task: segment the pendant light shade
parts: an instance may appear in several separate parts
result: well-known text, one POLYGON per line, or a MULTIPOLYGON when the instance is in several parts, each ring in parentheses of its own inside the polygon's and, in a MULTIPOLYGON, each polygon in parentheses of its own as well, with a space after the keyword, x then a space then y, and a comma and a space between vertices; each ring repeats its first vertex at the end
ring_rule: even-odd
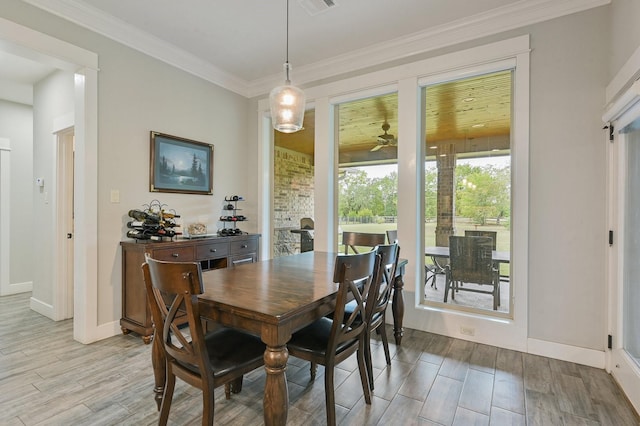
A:
POLYGON ((270 93, 270 105, 271 117, 274 129, 284 133, 292 133, 302 129, 305 109, 305 96, 302 90, 292 85, 290 79, 290 74, 291 66, 288 60, 288 48, 289 2, 287 1, 286 36, 286 61, 284 65, 285 75, 285 84, 274 88, 270 93))

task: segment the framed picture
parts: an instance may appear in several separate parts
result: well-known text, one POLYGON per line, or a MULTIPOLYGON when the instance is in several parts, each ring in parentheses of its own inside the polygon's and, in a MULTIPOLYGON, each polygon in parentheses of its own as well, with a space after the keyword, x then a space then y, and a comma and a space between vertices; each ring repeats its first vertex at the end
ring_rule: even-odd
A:
POLYGON ((164 192, 213 195, 213 145, 152 131, 150 131, 150 192, 164 192))

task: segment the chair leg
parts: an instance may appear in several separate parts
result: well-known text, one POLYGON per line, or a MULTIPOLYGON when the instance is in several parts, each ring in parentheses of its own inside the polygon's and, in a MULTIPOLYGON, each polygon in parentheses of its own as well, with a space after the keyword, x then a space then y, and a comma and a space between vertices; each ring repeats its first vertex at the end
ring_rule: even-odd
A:
POLYGON ((327 425, 332 426, 336 426, 335 409, 334 380, 334 366, 331 364, 327 364, 325 367, 325 388, 326 410, 327 425))
POLYGON ((447 303, 448 295, 449 291, 451 287, 451 281, 449 277, 447 275, 445 282, 444 299, 444 303, 447 303))
POLYGON ((230 389, 232 393, 237 394, 241 392, 242 390, 243 380, 243 376, 240 376, 230 382, 231 389, 230 389))
POLYGON ((165 382, 165 387, 162 401, 161 405, 161 409, 159 421, 159 426, 165 426, 167 425, 169 413, 172 401, 173 394, 176 380, 175 376, 172 372, 168 366, 167 370, 167 374, 165 382))
POLYGON ((311 380, 315 380, 316 376, 317 368, 317 364, 313 362, 311 362, 310 365, 310 372, 311 380))
POLYGON ((356 354, 357 358, 362 387, 366 404, 371 404, 371 394, 370 389, 368 383, 367 371, 365 363, 365 340, 363 335, 359 340, 359 347, 356 354))
POLYGON ((365 363, 367 371, 367 375, 370 389, 372 390, 374 389, 373 376, 372 363, 371 346, 371 330, 367 328, 365 332, 365 340, 364 351, 365 363))
POLYGON ((383 345, 384 352, 387 365, 391 365, 390 353, 389 348, 388 340, 385 327, 385 320, 383 316, 383 320, 379 327, 378 327, 383 345))
POLYGON ((225 398, 226 400, 230 400, 231 396, 231 387, 230 383, 225 383, 224 386, 225 394, 225 398))
MULTIPOLYGON (((211 384, 207 384, 209 385, 203 383, 203 407, 202 426, 213 426, 214 422, 214 399, 215 399, 214 395, 215 387, 211 384)), ((225 388, 229 384, 225 384, 225 388)))

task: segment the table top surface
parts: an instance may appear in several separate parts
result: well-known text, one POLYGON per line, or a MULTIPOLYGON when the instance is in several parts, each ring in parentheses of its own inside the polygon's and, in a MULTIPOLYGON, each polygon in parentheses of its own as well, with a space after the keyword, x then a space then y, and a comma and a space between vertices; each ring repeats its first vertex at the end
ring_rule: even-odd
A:
MULTIPOLYGON (((450 253, 449 251, 449 247, 433 246, 425 247, 425 256, 444 257, 449 257, 450 253)), ((510 252, 506 251, 497 251, 493 250, 492 253, 492 259, 497 262, 502 263, 510 263, 510 252)))
POLYGON ((204 292, 200 297, 203 302, 222 310, 226 310, 242 316, 252 315, 263 321, 277 323, 295 315, 302 310, 306 310, 315 305, 320 305, 333 298, 338 289, 338 284, 333 282, 336 253, 313 251, 289 256, 285 256, 231 268, 219 269, 203 272, 204 292))

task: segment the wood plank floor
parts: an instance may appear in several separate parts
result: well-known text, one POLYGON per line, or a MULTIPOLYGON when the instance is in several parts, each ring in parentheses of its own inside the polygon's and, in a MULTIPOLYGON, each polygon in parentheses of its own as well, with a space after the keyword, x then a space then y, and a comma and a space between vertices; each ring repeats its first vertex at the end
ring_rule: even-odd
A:
MULTIPOLYGON (((392 366, 386 366, 381 345, 374 341, 375 389, 371 406, 364 404, 355 359, 349 359, 336 370, 337 423, 344 425, 635 425, 640 423, 632 408, 610 376, 603 370, 408 329, 401 347, 391 346, 392 366)), ((136 335, 117 336, 89 345, 82 345, 72 339, 72 321, 53 322, 29 309, 29 294, 0 297, 0 425, 157 425, 158 415, 153 397, 153 381, 150 357, 151 345, 144 345, 136 335)), ((291 357, 287 372, 290 401, 288 425, 325 425, 323 370, 319 367, 317 380, 310 382, 308 365, 291 357)), ((265 374, 261 369, 245 377, 243 390, 227 401, 221 388, 216 391, 216 425, 262 425, 262 395, 265 374)), ((202 404, 199 392, 178 380, 170 417, 171 425, 200 425, 202 404)))

